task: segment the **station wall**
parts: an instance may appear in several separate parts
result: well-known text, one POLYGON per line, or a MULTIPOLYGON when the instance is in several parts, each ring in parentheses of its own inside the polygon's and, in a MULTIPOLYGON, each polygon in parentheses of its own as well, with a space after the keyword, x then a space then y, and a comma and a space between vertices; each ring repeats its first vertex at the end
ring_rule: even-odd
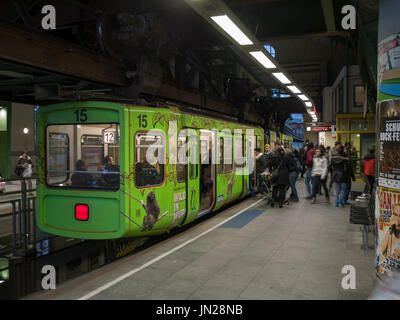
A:
POLYGON ((35 139, 34 128, 34 105, 30 105, 17 103, 12 103, 11 106, 12 111, 11 114, 11 128, 7 128, 11 136, 10 139, 10 144, 9 148, 10 152, 10 177, 16 176, 14 172, 19 157, 24 150, 28 151, 28 155, 32 158, 33 164, 33 173, 37 172, 36 171, 36 160, 34 143, 35 139), (24 134, 24 128, 28 128, 28 133, 24 134))

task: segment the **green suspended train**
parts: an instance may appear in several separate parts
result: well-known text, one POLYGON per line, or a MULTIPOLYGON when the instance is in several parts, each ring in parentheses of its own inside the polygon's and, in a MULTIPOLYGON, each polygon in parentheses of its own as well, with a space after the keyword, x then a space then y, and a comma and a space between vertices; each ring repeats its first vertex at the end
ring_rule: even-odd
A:
POLYGON ((36 114, 36 132, 38 176, 36 221, 40 229, 51 234, 82 239, 110 239, 158 235, 191 222, 202 215, 215 211, 233 201, 246 196, 249 191, 249 173, 251 166, 254 147, 262 149, 264 144, 264 130, 260 128, 185 112, 176 106, 154 107, 95 101, 81 101, 40 107, 36 114))

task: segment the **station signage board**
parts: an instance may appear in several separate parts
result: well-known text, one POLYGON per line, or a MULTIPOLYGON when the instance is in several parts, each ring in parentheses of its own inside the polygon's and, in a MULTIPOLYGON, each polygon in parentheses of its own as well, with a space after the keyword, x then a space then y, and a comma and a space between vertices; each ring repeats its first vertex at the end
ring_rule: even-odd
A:
POLYGON ((331 131, 332 127, 331 125, 327 126, 315 126, 311 127, 311 131, 316 132, 326 132, 331 131))

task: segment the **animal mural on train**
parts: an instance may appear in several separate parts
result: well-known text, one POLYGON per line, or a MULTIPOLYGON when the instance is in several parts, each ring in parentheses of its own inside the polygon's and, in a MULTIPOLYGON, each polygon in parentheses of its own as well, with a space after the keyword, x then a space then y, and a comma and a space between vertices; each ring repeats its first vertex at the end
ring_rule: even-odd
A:
POLYGON ((142 106, 100 101, 81 101, 64 103, 40 107, 36 116, 36 140, 39 154, 38 161, 37 211, 36 216, 38 225, 43 231, 62 236, 85 239, 112 239, 158 235, 187 224, 206 214, 217 210, 235 200, 243 198, 248 194, 249 176, 254 146, 264 146, 264 133, 262 128, 189 113, 175 106, 142 106))

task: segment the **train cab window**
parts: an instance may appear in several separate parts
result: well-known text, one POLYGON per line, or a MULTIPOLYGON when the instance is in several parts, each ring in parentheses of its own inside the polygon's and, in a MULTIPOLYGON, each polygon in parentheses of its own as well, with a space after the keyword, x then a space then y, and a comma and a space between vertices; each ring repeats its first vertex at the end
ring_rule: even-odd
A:
POLYGON ((143 132, 138 132, 135 136, 135 168, 134 173, 135 186, 140 188, 156 186, 162 185, 164 181, 165 163, 165 141, 163 133, 158 134, 143 132))
POLYGON ((54 132, 49 134, 48 139, 48 144, 52 154, 48 158, 49 166, 59 172, 49 173, 49 178, 55 183, 61 184, 66 182, 69 177, 69 147, 69 138, 67 134, 63 133, 54 132))
POLYGON ((55 187, 103 189, 109 189, 114 190, 119 189, 120 183, 120 178, 119 155, 115 155, 115 150, 119 149, 119 124, 78 124, 48 125, 46 129, 46 182, 48 186, 55 187))

